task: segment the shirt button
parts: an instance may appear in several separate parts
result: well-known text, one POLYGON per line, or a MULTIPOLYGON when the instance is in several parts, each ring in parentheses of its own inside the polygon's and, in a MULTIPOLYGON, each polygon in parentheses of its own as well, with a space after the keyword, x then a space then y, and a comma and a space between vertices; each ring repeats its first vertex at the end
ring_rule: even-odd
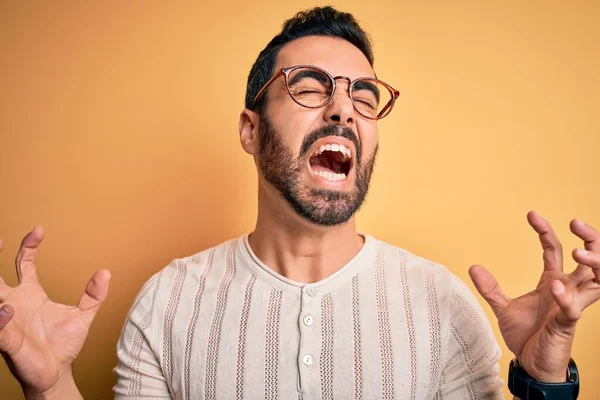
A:
POLYGON ((303 358, 303 363, 308 366, 312 365, 313 361, 313 357, 307 354, 303 358))
POLYGON ((303 318, 304 325, 305 324, 307 326, 311 326, 313 323, 313 317, 309 315, 308 315, 303 318))
POLYGON ((309 287, 306 292, 308 295, 312 297, 316 295, 316 289, 315 289, 311 287, 309 287))

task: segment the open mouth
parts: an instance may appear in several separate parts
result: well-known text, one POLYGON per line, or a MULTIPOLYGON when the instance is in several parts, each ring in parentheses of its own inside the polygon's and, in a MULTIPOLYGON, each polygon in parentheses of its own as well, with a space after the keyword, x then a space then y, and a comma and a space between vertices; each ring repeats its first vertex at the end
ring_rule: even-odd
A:
POLYGON ((340 181, 346 179, 352 167, 352 153, 350 149, 340 144, 327 144, 321 146, 311 157, 309 161, 311 169, 318 175, 330 181, 340 181))

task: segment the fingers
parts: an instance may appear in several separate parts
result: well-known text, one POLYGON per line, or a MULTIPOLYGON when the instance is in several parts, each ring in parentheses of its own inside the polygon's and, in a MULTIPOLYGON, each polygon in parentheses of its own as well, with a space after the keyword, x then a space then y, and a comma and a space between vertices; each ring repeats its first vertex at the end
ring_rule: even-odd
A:
POLYGON ((551 281, 551 290, 555 301, 559 307, 560 310, 557 316, 557 321, 563 329, 569 329, 573 328, 580 317, 583 309, 577 296, 575 295, 577 290, 573 287, 568 287, 558 280, 551 281))
POLYGON ((111 276, 109 270, 99 270, 91 278, 87 285, 84 293, 77 307, 81 313, 81 317, 89 326, 93 321, 100 306, 106 298, 108 293, 109 283, 111 276))
POLYGON ((11 287, 7 285, 1 277, 0 278, 0 302, 4 301, 8 296, 10 294, 11 288, 11 287))
POLYGON ((42 227, 37 227, 25 236, 22 242, 15 261, 17 274, 19 283, 29 280, 37 280, 36 265, 35 266, 36 255, 40 244, 44 237, 44 231, 42 227))
POLYGON ((14 314, 14 309, 9 305, 5 305, 0 308, 0 352, 6 352, 10 350, 8 344, 9 340, 8 335, 8 331, 4 329, 11 320, 14 314))
MULTIPOLYGON (((575 249, 572 253, 573 259, 581 265, 585 266, 586 271, 591 269, 594 276, 590 277, 595 279, 596 283, 600 284, 600 252, 595 252, 584 249, 575 249)), ((588 273, 585 274, 589 277, 588 273)))
POLYGON ((600 284, 600 234, 592 227, 579 220, 572 220, 570 224, 571 232, 584 241, 584 249, 575 249, 572 254, 574 260, 579 263, 591 268, 596 283, 600 284))
POLYGON ((496 279, 484 268, 478 265, 474 265, 469 270, 469 274, 476 288, 482 297, 488 302, 496 316, 510 303, 510 299, 505 296, 496 279))
MULTIPOLYGON (((1 276, 0 278, 0 302, 4 301, 4 300, 8 295, 10 291, 10 287, 6 284, 2 278, 1 276)), ((0 240, 0 251, 2 251, 3 247, 3 242, 1 238, 0 240)), ((2 328, 0 326, 0 332, 2 328)), ((1 326, 1 321, 0 324, 1 326)))
POLYGON ((600 299, 600 285, 591 280, 585 283, 580 287, 578 289, 579 294, 578 295, 578 299, 581 305, 582 310, 583 310, 600 299))
MULTIPOLYGON (((575 286, 579 286, 583 283, 595 278, 594 272, 591 269, 591 268, 583 264, 578 264, 577 268, 571 273, 568 276, 574 284, 575 286)), ((572 257, 575 259, 575 256, 572 257)))
POLYGON ((600 252, 600 234, 592 227, 586 224, 579 220, 572 220, 570 224, 570 228, 572 233, 573 233, 584 241, 584 247, 586 250, 600 252))
MULTIPOLYGON (((9 305, 5 305, 0 308, 0 336, 2 333, 2 331, 12 318, 14 312, 13 308, 9 305)), ((0 351, 2 350, 0 347, 0 351)))
POLYGON ((544 270, 551 270, 562 271, 563 261, 562 245, 551 226, 547 221, 534 211, 531 211, 526 215, 529 223, 539 236, 539 239, 543 249, 544 270))

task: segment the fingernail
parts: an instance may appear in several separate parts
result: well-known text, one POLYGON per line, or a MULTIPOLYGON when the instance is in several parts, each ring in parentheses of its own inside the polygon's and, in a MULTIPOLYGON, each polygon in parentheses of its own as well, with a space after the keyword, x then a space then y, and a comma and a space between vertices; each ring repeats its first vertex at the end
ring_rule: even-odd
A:
POLYGON ((577 225, 582 226, 586 225, 584 223, 584 222, 578 219, 575 220, 577 221, 575 221, 577 225))
POLYGON ((564 290, 564 286, 559 282, 555 282, 554 284, 553 282, 552 288, 555 294, 561 294, 564 290))
POLYGON ((580 255, 587 255, 588 253, 588 251, 584 249, 577 249, 577 253, 580 255))
POLYGON ((0 308, 0 318, 2 318, 8 315, 9 313, 9 312, 6 306, 4 306, 0 308))

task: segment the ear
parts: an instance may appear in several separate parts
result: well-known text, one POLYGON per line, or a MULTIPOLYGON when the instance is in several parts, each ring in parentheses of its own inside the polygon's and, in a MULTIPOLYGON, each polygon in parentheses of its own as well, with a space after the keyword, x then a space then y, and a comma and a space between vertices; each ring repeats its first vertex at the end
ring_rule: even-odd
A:
POLYGON ((240 136, 240 142, 244 150, 249 154, 254 156, 257 154, 259 146, 258 139, 258 131, 260 118, 258 113, 248 109, 244 109, 241 113, 238 127, 240 136))

